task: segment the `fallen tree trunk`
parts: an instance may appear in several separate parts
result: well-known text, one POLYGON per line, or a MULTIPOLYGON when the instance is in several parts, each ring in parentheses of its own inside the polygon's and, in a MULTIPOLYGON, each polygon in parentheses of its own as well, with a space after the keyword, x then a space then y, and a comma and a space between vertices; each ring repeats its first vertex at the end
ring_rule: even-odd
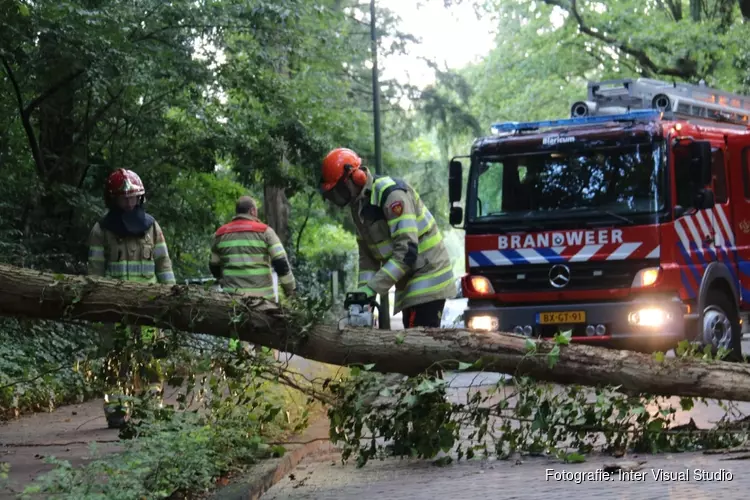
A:
POLYGON ((275 304, 259 299, 247 299, 184 285, 148 285, 77 276, 55 275, 0 264, 0 315, 57 320, 82 320, 94 322, 125 322, 225 337, 236 337, 246 341, 294 353, 306 358, 337 365, 374 363, 377 371, 411 375, 419 373, 435 363, 448 361, 454 368, 458 362, 473 363, 480 359, 482 370, 531 376, 539 380, 588 385, 610 384, 622 386, 624 390, 662 395, 691 396, 750 401, 750 369, 747 365, 724 362, 706 363, 698 360, 666 359, 660 362, 645 354, 578 345, 561 346, 557 363, 550 368, 546 354, 555 346, 551 341, 538 341, 536 354, 528 354, 525 337, 508 334, 490 334, 450 329, 413 329, 398 331, 368 330, 360 328, 338 329, 337 325, 315 324, 307 332, 293 311, 284 311, 275 304))

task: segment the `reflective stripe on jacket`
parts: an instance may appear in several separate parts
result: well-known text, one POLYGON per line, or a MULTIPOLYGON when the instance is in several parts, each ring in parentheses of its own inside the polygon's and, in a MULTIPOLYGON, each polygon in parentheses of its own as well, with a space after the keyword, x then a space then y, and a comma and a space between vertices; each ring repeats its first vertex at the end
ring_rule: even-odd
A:
POLYGON ((359 198, 352 205, 352 213, 358 234, 359 258, 359 286, 367 285, 378 294, 384 294, 395 284, 396 290, 394 312, 398 313, 402 309, 436 300, 455 297, 455 284, 452 264, 440 231, 432 215, 420 199, 418 193, 404 181, 385 176, 374 177, 367 171, 368 180, 359 198))
POLYGON ((245 294, 274 300, 272 265, 276 271, 280 284, 286 292, 294 291, 296 284, 283 245, 273 229, 250 215, 237 215, 228 223, 219 228, 215 234, 211 252, 210 263, 221 268, 221 278, 219 282, 224 291, 245 294))
POLYGON ((158 223, 154 221, 152 227, 142 236, 119 237, 110 231, 103 229, 98 222, 94 226, 89 237, 88 274, 133 282, 175 284, 175 278, 164 235, 158 223))

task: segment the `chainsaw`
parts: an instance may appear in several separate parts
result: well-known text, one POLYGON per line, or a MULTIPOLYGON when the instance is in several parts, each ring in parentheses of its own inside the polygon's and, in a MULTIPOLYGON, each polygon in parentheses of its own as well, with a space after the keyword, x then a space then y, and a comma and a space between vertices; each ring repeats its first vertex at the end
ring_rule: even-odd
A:
POLYGON ((347 316, 338 323, 341 329, 341 321, 345 321, 346 326, 353 327, 359 327, 376 328, 376 319, 374 313, 374 309, 379 310, 379 306, 373 298, 368 298, 367 294, 363 292, 347 292, 345 298, 344 307, 347 311, 347 316))

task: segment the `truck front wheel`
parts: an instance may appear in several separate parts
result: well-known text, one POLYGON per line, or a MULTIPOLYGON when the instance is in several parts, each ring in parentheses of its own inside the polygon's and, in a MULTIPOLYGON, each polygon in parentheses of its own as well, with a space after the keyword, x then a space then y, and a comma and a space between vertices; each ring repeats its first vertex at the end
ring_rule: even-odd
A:
POLYGON ((737 361, 742 360, 741 329, 739 318, 739 313, 731 300, 723 293, 711 293, 708 298, 699 327, 698 340, 703 346, 711 345, 715 354, 720 347, 731 351, 725 359, 731 361, 737 361))

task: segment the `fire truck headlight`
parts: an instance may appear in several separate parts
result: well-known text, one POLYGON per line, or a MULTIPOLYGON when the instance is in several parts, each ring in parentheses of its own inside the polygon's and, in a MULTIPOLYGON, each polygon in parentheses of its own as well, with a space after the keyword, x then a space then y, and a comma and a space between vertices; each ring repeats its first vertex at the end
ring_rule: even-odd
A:
POLYGON ((641 269, 635 276, 632 285, 633 288, 636 288, 652 286, 657 280, 659 278, 660 270, 657 266, 653 268, 649 268, 641 269))
POLYGON ((498 329, 499 322, 498 322, 497 318, 490 316, 476 316, 468 319, 468 327, 470 330, 474 330, 493 331, 498 329))
POLYGON ((471 288, 480 294, 485 295, 489 295, 494 294, 494 290, 488 278, 481 276, 471 276, 470 280, 471 288))
POLYGON ((630 313, 628 319, 631 324, 635 326, 650 327, 661 327, 671 320, 671 315, 660 308, 652 307, 638 310, 630 313))

